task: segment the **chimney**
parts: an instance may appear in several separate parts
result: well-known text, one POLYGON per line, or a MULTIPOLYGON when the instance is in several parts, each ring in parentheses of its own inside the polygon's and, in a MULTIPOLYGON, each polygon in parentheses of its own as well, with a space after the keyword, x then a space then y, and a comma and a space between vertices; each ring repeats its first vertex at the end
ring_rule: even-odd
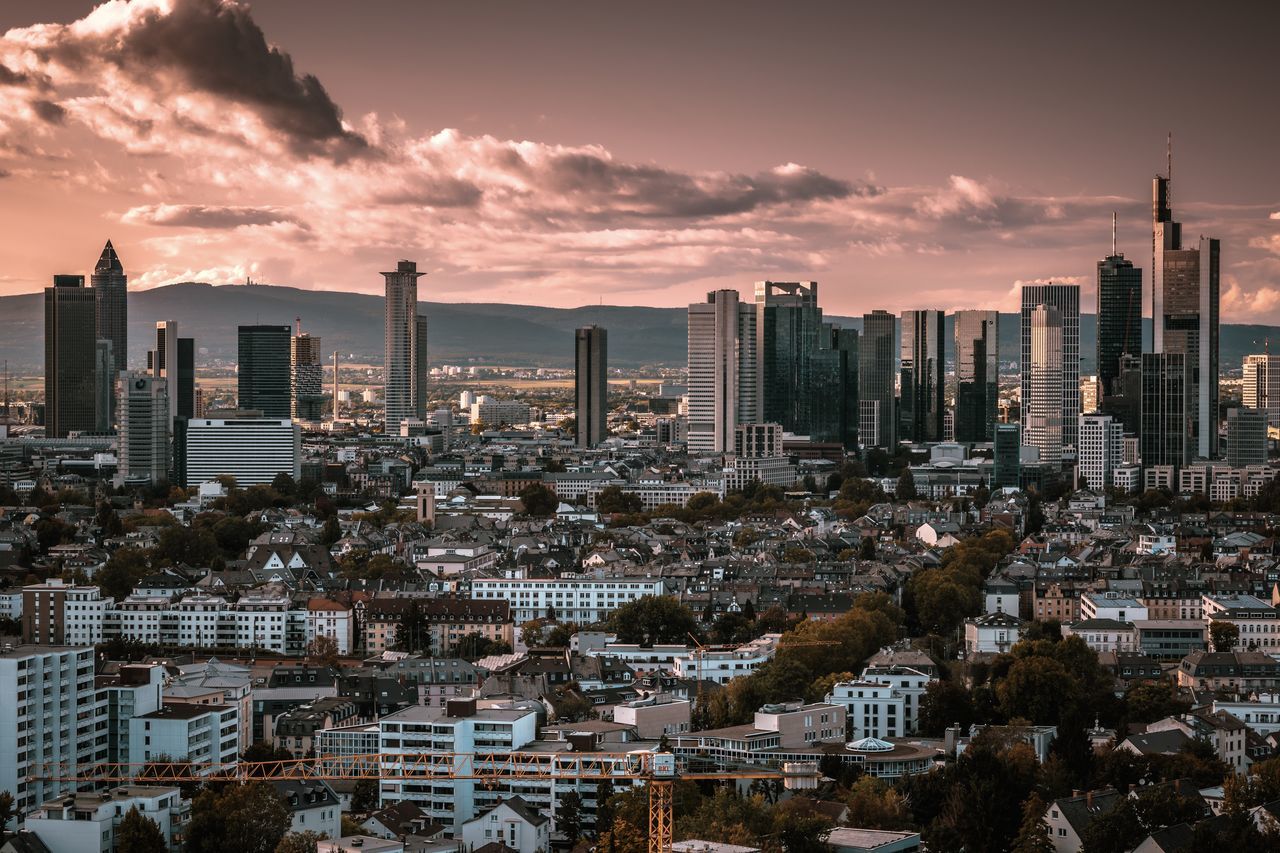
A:
POLYGON ((1086 803, 1087 809, 1092 810, 1093 802, 1093 792, 1091 788, 1086 794, 1086 803))

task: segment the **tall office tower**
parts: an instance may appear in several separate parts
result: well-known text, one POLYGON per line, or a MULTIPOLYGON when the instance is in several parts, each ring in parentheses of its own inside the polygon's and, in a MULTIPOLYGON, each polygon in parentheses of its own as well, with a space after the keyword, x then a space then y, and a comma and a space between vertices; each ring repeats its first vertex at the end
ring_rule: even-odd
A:
POLYGON ((74 431, 93 432, 97 426, 96 397, 96 318, 95 295, 92 290, 84 287, 84 277, 77 275, 55 275, 52 286, 44 290, 45 328, 45 428, 47 437, 62 438, 74 431))
POLYGON ((1078 285, 1049 284, 1045 285, 1023 285, 1022 290, 1021 315, 1021 398, 1024 409, 1033 393, 1028 366, 1031 361, 1032 312, 1038 305, 1050 306, 1057 309, 1061 319, 1062 335, 1062 389, 1059 396, 1062 408, 1061 423, 1063 445, 1075 448, 1080 408, 1079 376, 1080 372, 1080 290, 1078 285))
POLYGON ((417 281, 424 273, 417 272, 415 261, 400 260, 395 271, 381 273, 385 278, 384 379, 385 435, 398 435, 402 419, 418 417, 418 360, 417 281))
POLYGON ((172 418, 169 409, 168 380, 142 372, 125 371, 120 374, 120 415, 119 455, 116 484, 145 481, 154 484, 167 480, 170 462, 170 426, 172 418))
POLYGON ((1180 223, 1172 219, 1171 174, 1153 179, 1153 254, 1152 277, 1153 350, 1158 353, 1180 353, 1186 356, 1189 390, 1187 405, 1193 456, 1211 459, 1216 456, 1218 431, 1219 365, 1219 264, 1220 244, 1217 239, 1200 237, 1196 248, 1184 248, 1180 223))
POLYGON ((112 344, 109 340, 98 339, 95 343, 95 430, 100 433, 110 432, 115 422, 114 415, 115 410, 114 393, 116 375, 112 344))
POLYGON ((607 329, 592 325, 575 330, 576 443, 580 447, 589 448, 600 444, 607 437, 607 329))
POLYGON ((299 317, 295 333, 291 340, 290 364, 291 368, 291 417, 296 420, 318 422, 322 419, 324 398, 323 377, 324 368, 321 359, 321 338, 302 331, 299 317))
POLYGON ((95 315, 96 339, 111 341, 114 362, 111 374, 113 382, 127 366, 128 321, 127 304, 127 278, 120 260, 110 240, 108 240, 98 260, 90 279, 95 298, 95 315))
POLYGON ((1268 353, 1248 355, 1243 358, 1243 378, 1242 401, 1244 407, 1266 411, 1269 426, 1280 427, 1280 355, 1273 356, 1268 353))
POLYGON ((194 358, 195 352, 194 339, 179 337, 177 341, 177 358, 176 373, 177 391, 176 398, 178 408, 170 413, 175 418, 195 418, 195 375, 194 358))
POLYGON ((1037 448, 1041 463, 1051 466, 1060 465, 1065 439, 1063 396, 1067 387, 1062 378, 1064 371, 1064 325, 1062 311, 1054 305, 1039 304, 1030 309, 1027 330, 1029 334, 1027 357, 1023 363, 1023 385, 1027 390, 1022 401, 1022 445, 1037 448))
POLYGON ((428 357, 428 318, 422 314, 417 314, 415 320, 416 331, 414 356, 415 370, 415 399, 416 417, 424 420, 428 413, 428 397, 430 389, 430 369, 428 357))
POLYGON ((165 379, 169 401, 168 409, 171 419, 182 417, 193 418, 195 411, 194 363, 194 340, 190 338, 178 338, 178 321, 168 320, 156 322, 156 348, 147 353, 147 368, 152 376, 165 379))
POLYGON ((1120 355, 1116 376, 1111 379, 1111 392, 1102 394, 1097 407, 1103 412, 1113 415, 1123 426, 1126 433, 1136 436, 1140 430, 1141 420, 1142 371, 1142 357, 1140 353, 1120 355))
POLYGON ((289 418, 291 410, 291 389, 290 366, 291 330, 289 326, 269 325, 255 325, 238 327, 238 408, 242 410, 258 410, 267 418, 289 418))
POLYGON ((1238 468, 1253 465, 1265 465, 1268 460, 1268 417, 1266 412, 1250 408, 1231 408, 1227 410, 1226 431, 1227 459, 1229 466, 1238 468))
POLYGON ((755 320, 757 365, 756 374, 756 395, 764 421, 781 424, 783 429, 798 434, 811 434, 810 405, 812 401, 813 359, 818 347, 823 315, 817 304, 817 282, 783 282, 761 281, 755 283, 755 320))
POLYGON ((301 476, 301 435, 299 425, 287 418, 281 419, 252 416, 238 416, 225 418, 197 418, 187 422, 186 457, 185 466, 188 480, 193 483, 203 483, 222 475, 233 476, 239 486, 269 484, 279 473, 286 473, 298 481, 301 476))
POLYGON ((937 310, 919 310, 902 312, 902 333, 900 351, 900 438, 916 442, 939 442, 943 440, 945 372, 945 349, 944 341, 945 313, 937 310))
POLYGON ((993 432, 993 481, 989 487, 993 490, 1003 488, 1021 488, 1021 441, 1020 426, 1015 423, 996 423, 993 432))
POLYGON ((706 302, 691 304, 688 309, 689 440, 688 446, 690 453, 723 453, 732 451, 735 427, 739 424, 758 422, 756 367, 756 314, 752 305, 741 302, 737 290, 720 290, 708 293, 706 302))
POLYGON ((859 374, 858 383, 860 399, 859 439, 864 447, 895 448, 898 442, 895 385, 894 379, 896 363, 895 352, 896 327, 894 315, 879 309, 863 316, 862 334, 859 343, 859 374))
POLYGON ((811 375, 808 387, 807 415, 809 423, 808 434, 814 442, 838 442, 849 450, 857 450, 859 419, 859 335, 856 329, 845 329, 823 322, 818 335, 818 347, 811 360, 811 375))
POLYGON ((1123 355, 1139 356, 1142 351, 1142 271, 1116 250, 1113 219, 1113 239, 1111 255, 1097 262, 1097 367, 1100 399, 1117 396, 1119 392, 1115 386, 1120 374, 1120 360, 1123 355))
POLYGON ((995 311, 963 310, 955 313, 954 326, 957 388, 955 414, 955 440, 959 442, 988 442, 994 439, 994 425, 998 418, 999 367, 998 350, 999 313, 995 311))
POLYGON ((1142 375, 1140 455, 1144 467, 1171 465, 1179 468, 1189 461, 1192 450, 1191 433, 1188 409, 1191 386, 1186 356, 1181 353, 1144 353, 1142 357, 1142 375))
POLYGON ((1094 412, 1079 415, 1078 473, 1082 482, 1079 487, 1101 491, 1113 484, 1113 472, 1124 463, 1123 426, 1110 415, 1094 412))

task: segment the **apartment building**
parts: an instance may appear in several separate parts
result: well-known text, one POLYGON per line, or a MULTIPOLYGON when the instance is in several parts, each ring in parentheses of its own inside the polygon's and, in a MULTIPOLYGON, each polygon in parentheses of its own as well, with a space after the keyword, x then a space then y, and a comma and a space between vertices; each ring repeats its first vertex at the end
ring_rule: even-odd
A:
POLYGON ((23 587, 22 619, 24 643, 36 643, 56 645, 93 645, 102 642, 103 615, 113 602, 110 598, 103 599, 97 586, 68 584, 56 579, 23 587))
POLYGON ((509 578, 478 578, 471 582, 471 598, 478 600, 504 600, 509 602, 514 624, 517 628, 525 622, 546 616, 548 607, 553 607, 559 619, 585 625, 604 620, 618 607, 645 596, 663 595, 666 587, 661 579, 565 577, 553 579, 509 578))
POLYGON ((26 816, 25 828, 37 836, 50 853, 110 853, 117 849, 116 832, 125 815, 134 809, 158 826, 170 849, 180 849, 186 823, 189 818, 190 804, 176 787, 129 785, 101 792, 79 792, 69 797, 62 796, 41 804, 38 810, 26 816))
POLYGON ((1276 607, 1254 596, 1245 594, 1216 595, 1206 593, 1202 596, 1204 625, 1208 636, 1214 622, 1225 622, 1235 625, 1239 632, 1236 648, 1240 650, 1259 651, 1270 655, 1280 650, 1280 621, 1276 607))
POLYGON ((773 657, 782 635, 774 633, 766 635, 736 647, 693 650, 675 656, 673 670, 678 677, 700 679, 724 685, 734 678, 752 674, 773 657))
POLYGON ((202 705, 182 703, 165 703, 155 711, 130 719, 129 762, 136 764, 166 760, 189 761, 194 765, 235 765, 239 754, 240 719, 237 708, 223 705, 202 705))

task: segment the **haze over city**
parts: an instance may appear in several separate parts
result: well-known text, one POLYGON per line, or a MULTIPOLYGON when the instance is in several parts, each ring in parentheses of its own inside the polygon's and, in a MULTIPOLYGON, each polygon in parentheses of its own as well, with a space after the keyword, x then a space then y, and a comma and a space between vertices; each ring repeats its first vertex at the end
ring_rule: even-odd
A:
POLYGON ((1269 74, 1270 11, 1262 4, 1234 9, 1230 37, 1204 26, 1195 4, 1165 4, 1158 15, 1098 3, 1051 10, 1008 4, 990 15, 955 6, 918 10, 871 4, 814 3, 782 15, 769 3, 628 6, 294 2, 239 4, 205 0, 114 0, 105 4, 46 0, 0 7, 0 161, 1 293, 35 292, 52 270, 83 273, 109 235, 131 268, 131 289, 182 281, 271 283, 376 293, 388 258, 413 256, 428 273, 423 298, 568 306, 597 303, 680 306, 717 287, 744 287, 754 279, 819 278, 831 313, 859 313, 871 307, 1015 308, 1020 281, 1079 282, 1091 307, 1092 264, 1109 249, 1111 212, 1119 213, 1119 249, 1149 267, 1150 176, 1165 167, 1165 134, 1173 133, 1178 208, 1199 230, 1222 238, 1223 321, 1280 322, 1280 192, 1272 162, 1278 119, 1254 90, 1269 74))

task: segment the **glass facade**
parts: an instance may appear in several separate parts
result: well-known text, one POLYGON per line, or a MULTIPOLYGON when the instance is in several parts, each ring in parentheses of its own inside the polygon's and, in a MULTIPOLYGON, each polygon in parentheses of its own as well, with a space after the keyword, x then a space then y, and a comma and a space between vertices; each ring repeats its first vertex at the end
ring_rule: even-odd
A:
POLYGON ((900 356, 900 438, 916 442, 938 442, 943 440, 944 392, 945 368, 943 342, 945 315, 942 311, 931 310, 903 311, 900 356))
POLYGON ((1121 357, 1126 354, 1138 356, 1142 351, 1142 271, 1120 254, 1113 254, 1097 263, 1097 373, 1100 385, 1100 394, 1103 398, 1117 395, 1116 382, 1120 375, 1121 357))
POLYGON ((989 442, 993 440, 998 413, 999 370, 998 347, 999 314, 994 311, 965 310, 956 312, 954 324, 956 364, 955 440, 959 442, 989 442))
POLYGON ((1190 422, 1187 408, 1189 385, 1185 356, 1180 353, 1147 353, 1142 355, 1142 393, 1140 447, 1143 466, 1170 465, 1179 467, 1187 463, 1190 446, 1190 422))
POLYGON ((896 324, 895 316, 881 309, 863 315, 863 325, 859 345, 859 379, 860 418, 859 437, 864 447, 893 448, 897 443, 896 399, 894 378, 896 363, 895 352, 896 324))

